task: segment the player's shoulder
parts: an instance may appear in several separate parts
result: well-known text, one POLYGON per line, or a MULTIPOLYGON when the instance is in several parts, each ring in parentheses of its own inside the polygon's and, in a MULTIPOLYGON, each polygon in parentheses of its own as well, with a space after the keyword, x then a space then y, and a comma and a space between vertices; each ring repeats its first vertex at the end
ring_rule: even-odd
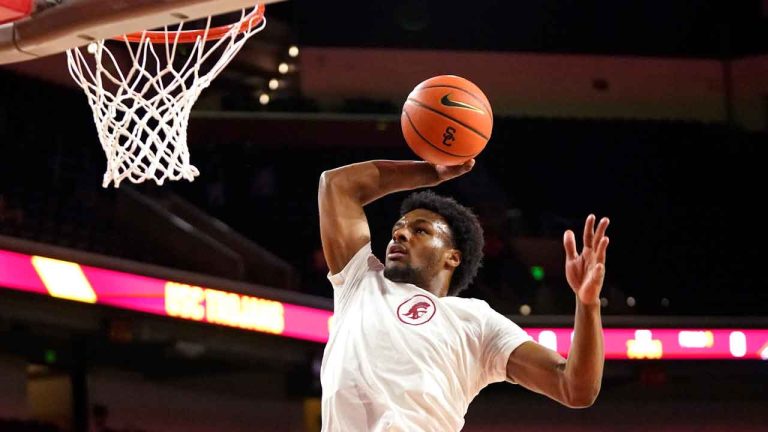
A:
POLYGON ((368 256, 367 260, 368 270, 374 272, 379 272, 383 271, 385 267, 383 263, 372 253, 368 256))
POLYGON ((464 307, 473 308, 490 308, 490 305, 486 301, 479 299, 475 298, 452 296, 446 296, 442 298, 442 299, 456 305, 464 307))
POLYGON ((461 310, 476 315, 481 315, 481 316, 493 311, 490 305, 486 301, 474 298, 469 298, 453 296, 446 296, 441 299, 443 303, 448 305, 455 310, 461 310))
POLYGON ((365 271, 376 272, 383 271, 384 265, 373 252, 371 243, 369 242, 360 249, 353 258, 352 261, 358 260, 362 263, 365 271))
POLYGON ((383 271, 384 266, 381 262, 373 253, 370 242, 361 247, 339 273, 333 274, 329 273, 328 278, 334 286, 341 286, 350 281, 363 278, 369 274, 383 271))

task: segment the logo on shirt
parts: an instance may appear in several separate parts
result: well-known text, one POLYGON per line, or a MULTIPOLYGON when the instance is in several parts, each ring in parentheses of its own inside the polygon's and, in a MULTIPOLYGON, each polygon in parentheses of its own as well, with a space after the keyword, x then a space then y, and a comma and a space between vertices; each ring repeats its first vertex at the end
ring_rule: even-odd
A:
POLYGON ((411 325, 420 325, 430 321, 436 312, 436 308, 434 302, 428 297, 424 295, 418 294, 403 302, 398 308, 397 315, 401 322, 411 325))

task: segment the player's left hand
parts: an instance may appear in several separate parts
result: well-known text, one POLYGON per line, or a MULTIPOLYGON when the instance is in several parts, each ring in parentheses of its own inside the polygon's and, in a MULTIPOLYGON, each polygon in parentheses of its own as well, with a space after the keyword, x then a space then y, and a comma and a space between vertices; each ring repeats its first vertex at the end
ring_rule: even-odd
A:
POLYGON ((586 219, 583 236, 583 248, 580 255, 577 251, 574 233, 570 229, 564 233, 564 245, 566 257, 565 268, 566 278, 568 283, 576 295, 579 302, 585 305, 600 305, 600 292, 602 288, 605 272, 606 252, 609 240, 605 234, 610 219, 603 217, 595 231, 595 215, 589 215, 586 219))

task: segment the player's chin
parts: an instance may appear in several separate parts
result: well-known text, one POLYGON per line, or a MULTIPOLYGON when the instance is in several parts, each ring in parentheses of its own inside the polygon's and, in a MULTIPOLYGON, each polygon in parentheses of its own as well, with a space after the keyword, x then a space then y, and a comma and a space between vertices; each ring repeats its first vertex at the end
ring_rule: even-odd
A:
POLYGON ((396 260, 386 259, 385 262, 385 270, 397 270, 405 268, 407 266, 404 262, 400 260, 396 260))
POLYGON ((385 259, 385 267, 394 266, 408 266, 408 256, 403 254, 388 254, 385 259))
POLYGON ((384 276, 388 279, 395 282, 410 282, 414 279, 415 271, 408 265, 406 263, 394 261, 390 261, 385 263, 384 276))

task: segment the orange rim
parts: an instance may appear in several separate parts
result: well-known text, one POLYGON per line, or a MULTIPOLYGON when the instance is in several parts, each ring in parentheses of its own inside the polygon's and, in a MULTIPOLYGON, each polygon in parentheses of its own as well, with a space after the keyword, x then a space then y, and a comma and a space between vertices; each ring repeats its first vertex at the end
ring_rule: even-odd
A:
POLYGON ((152 44, 172 43, 178 41, 178 43, 195 43, 199 37, 209 41, 218 40, 224 37, 234 28, 239 26, 238 30, 238 34, 242 33, 261 24, 264 19, 265 6, 260 3, 255 10, 246 16, 238 23, 211 28, 207 30, 161 31, 145 31, 132 33, 114 38, 116 40, 136 43, 140 43, 147 39, 152 44))

